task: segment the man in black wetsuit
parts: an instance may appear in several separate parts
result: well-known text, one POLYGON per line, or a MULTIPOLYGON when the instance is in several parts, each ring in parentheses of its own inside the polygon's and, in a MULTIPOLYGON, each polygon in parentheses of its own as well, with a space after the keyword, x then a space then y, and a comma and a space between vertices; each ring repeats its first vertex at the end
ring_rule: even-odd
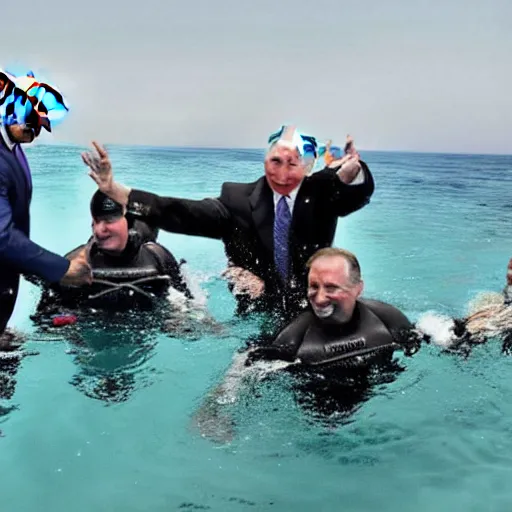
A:
POLYGON ((180 266, 172 254, 156 241, 157 231, 146 224, 125 214, 124 208, 98 190, 91 199, 91 210, 93 235, 89 241, 70 252, 68 257, 85 249, 88 261, 93 271, 93 280, 92 285, 77 287, 54 286, 45 288, 35 316, 36 320, 42 316, 57 315, 64 310, 90 308, 122 311, 134 309, 149 309, 153 307, 155 298, 165 297, 171 287, 180 292, 187 298, 193 298, 181 272, 180 266))
POLYGON ((306 379, 300 379, 297 389, 301 391, 302 400, 314 403, 315 412, 329 415, 335 411, 350 412, 359 403, 369 397, 372 384, 388 380, 394 372, 404 370, 392 360, 393 351, 400 348, 409 356, 418 349, 422 339, 406 316, 395 307, 380 301, 360 298, 363 290, 360 267, 357 258, 350 252, 335 248, 325 248, 316 252, 308 261, 308 292, 309 308, 276 335, 261 334, 256 345, 235 356, 233 364, 221 384, 210 393, 194 418, 203 435, 224 441, 231 436, 231 420, 222 413, 222 405, 236 400, 241 381, 251 376, 265 374, 283 369, 301 373, 306 379), (368 370, 373 366, 379 366, 387 371, 373 378, 368 370), (274 361, 269 366, 265 361, 274 361))
POLYGON ((384 358, 389 360, 395 349, 403 348, 407 354, 416 351, 419 345, 419 341, 411 323, 403 313, 393 306, 380 301, 360 298, 363 290, 363 284, 359 262, 353 253, 335 248, 326 248, 318 251, 308 260, 308 299, 310 308, 295 319, 279 333, 270 345, 258 348, 251 354, 251 359, 259 357, 292 361, 298 360, 305 366, 316 366, 330 364, 348 366, 360 366, 372 361, 384 358))

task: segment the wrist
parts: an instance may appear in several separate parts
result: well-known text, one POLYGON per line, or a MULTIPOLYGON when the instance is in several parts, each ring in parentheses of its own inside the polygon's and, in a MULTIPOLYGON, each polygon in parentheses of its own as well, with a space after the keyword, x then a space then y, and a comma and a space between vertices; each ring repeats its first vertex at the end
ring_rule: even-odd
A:
POLYGON ((109 192, 104 192, 110 197, 117 202, 124 206, 128 206, 129 197, 131 189, 117 182, 113 182, 110 188, 109 192))

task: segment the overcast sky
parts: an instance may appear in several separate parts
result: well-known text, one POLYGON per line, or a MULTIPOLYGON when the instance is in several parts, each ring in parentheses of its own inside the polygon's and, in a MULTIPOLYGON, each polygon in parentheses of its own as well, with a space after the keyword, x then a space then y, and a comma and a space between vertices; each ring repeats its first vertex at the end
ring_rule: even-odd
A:
POLYGON ((191 0, 187 1, 161 0, 89 0, 81 3, 61 0, 29 0, 2 3, 2 43, 0 47, 0 67, 25 66, 44 73, 65 93, 73 111, 45 142, 56 141, 87 144, 92 137, 106 143, 183 146, 264 147, 268 134, 284 123, 296 123, 303 131, 342 143, 347 132, 353 134, 360 149, 512 153, 512 30, 512 0, 361 0, 350 2, 343 0, 191 0))

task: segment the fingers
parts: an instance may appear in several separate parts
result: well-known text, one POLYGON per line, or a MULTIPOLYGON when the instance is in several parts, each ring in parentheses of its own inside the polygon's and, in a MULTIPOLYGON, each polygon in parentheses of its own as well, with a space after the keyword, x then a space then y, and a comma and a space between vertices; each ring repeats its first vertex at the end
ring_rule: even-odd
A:
POLYGON ((98 154, 102 159, 106 159, 108 158, 108 154, 106 150, 102 145, 95 141, 92 141, 92 144, 98 153, 98 154))
POLYGON ((330 163, 329 163, 328 167, 333 168, 333 167, 337 167, 345 165, 353 158, 351 155, 344 155, 344 156, 338 159, 334 160, 330 163))
POLYGON ((93 167, 93 164, 92 159, 90 154, 86 152, 85 152, 81 154, 82 159, 85 165, 90 166, 88 167, 93 167))
POLYGON ((360 165, 357 157, 350 155, 350 157, 345 161, 344 165, 348 168, 353 168, 360 165))
POLYGON ((99 177, 95 172, 91 171, 89 171, 88 174, 98 186, 99 188, 101 184, 101 181, 99 177))

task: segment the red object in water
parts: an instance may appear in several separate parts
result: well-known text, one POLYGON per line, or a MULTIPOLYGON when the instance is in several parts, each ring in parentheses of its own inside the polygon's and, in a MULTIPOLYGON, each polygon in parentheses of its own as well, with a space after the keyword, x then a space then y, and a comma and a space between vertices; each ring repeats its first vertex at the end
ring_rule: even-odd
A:
POLYGON ((61 315, 53 318, 52 321, 53 326, 58 327, 60 326, 71 325, 77 322, 77 317, 74 315, 61 315))

